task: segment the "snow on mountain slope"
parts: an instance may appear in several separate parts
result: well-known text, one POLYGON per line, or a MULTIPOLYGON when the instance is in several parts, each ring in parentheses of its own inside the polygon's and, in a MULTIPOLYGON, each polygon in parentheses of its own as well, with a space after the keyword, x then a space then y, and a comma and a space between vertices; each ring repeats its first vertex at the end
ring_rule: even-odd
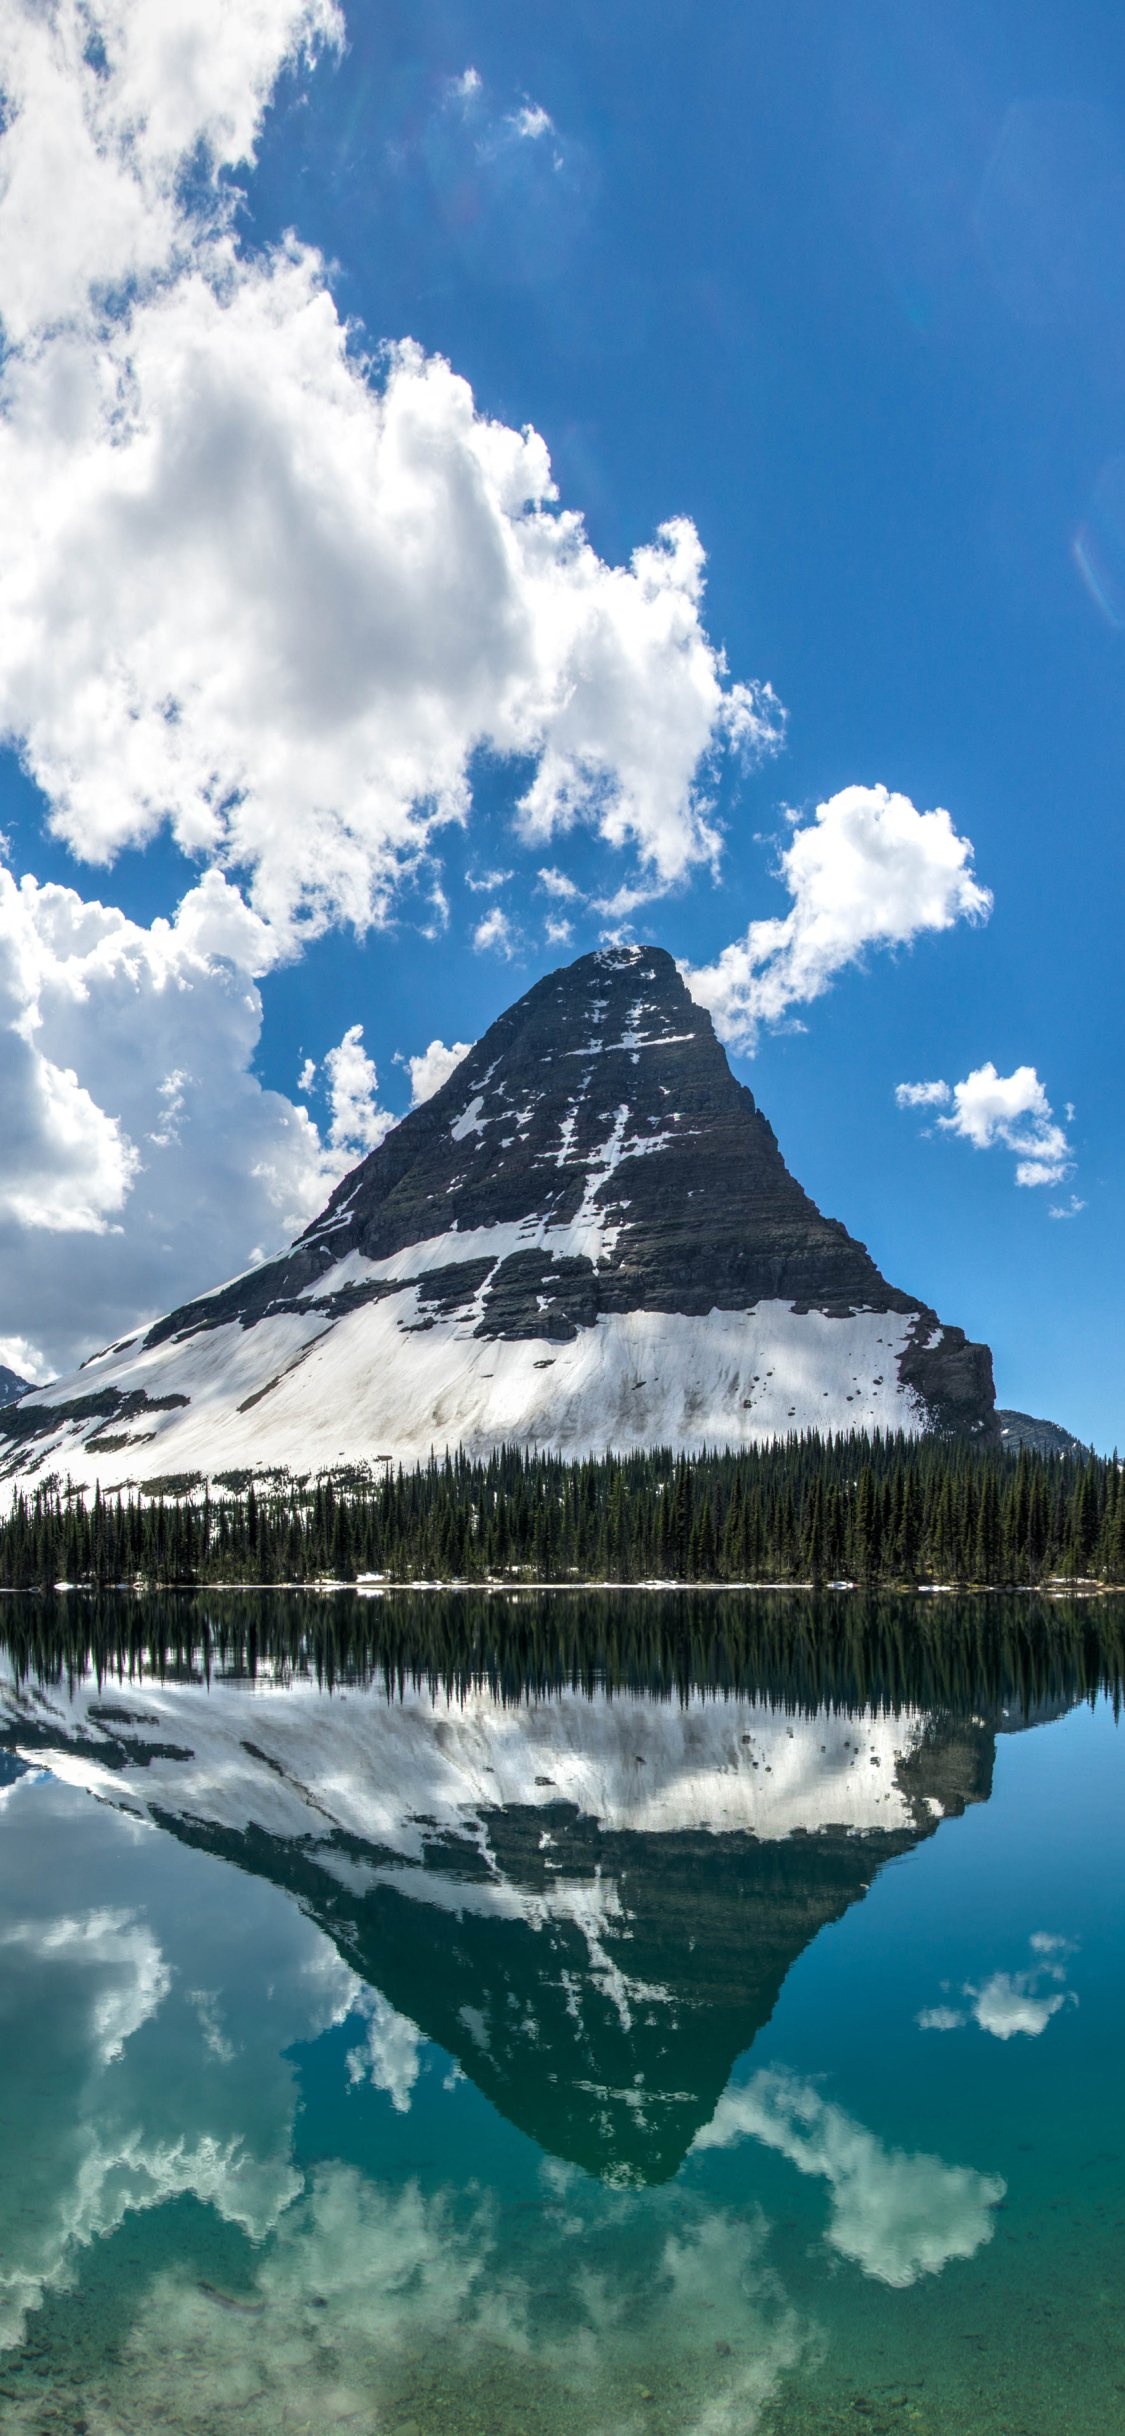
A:
POLYGON ((479 1687, 453 1697, 409 1687, 392 1701, 376 1689, 350 1688, 327 1699, 313 1682, 260 1674, 254 1683, 215 1681, 210 1687, 150 1680, 109 1697, 93 1677, 73 1687, 31 1691, 0 1674, 0 1727, 20 1756, 112 1803, 146 1816, 174 1815, 324 1846, 321 1865, 333 1869, 332 1837, 360 1840, 409 1877, 416 1898, 442 1901, 432 1868, 413 1874, 443 1834, 468 1838, 489 1861, 489 1813, 512 1806, 547 1811, 562 1801, 610 1832, 645 1835, 738 1833, 769 1841, 836 1828, 855 1833, 916 1827, 943 1807, 920 1799, 901 1773, 924 1739, 925 1715, 819 1710, 810 1718, 759 1702, 694 1693, 683 1703, 627 1695, 563 1694, 514 1706, 479 1687), (108 1727, 113 1735, 112 1766, 103 1757, 108 1727))
POLYGON ((479 1456, 508 1441, 575 1454, 664 1443, 687 1451, 745 1444, 791 1431, 887 1427, 995 1432, 990 1355, 882 1278, 866 1249, 818 1211, 786 1169, 773 1134, 663 950, 604 950, 539 983, 500 1018, 431 1101, 415 1111, 338 1187, 322 1216, 288 1252, 89 1361, 80 1373, 0 1413, 0 1476, 27 1485, 54 1474, 109 1487, 179 1475, 419 1461, 459 1446, 479 1456))
MULTIPOLYGON (((910 1328, 901 1316, 865 1312, 845 1321, 771 1302, 749 1315, 713 1312, 700 1318, 644 1312, 604 1316, 571 1343, 480 1341, 470 1325, 420 1320, 417 1294, 368 1305, 325 1331, 319 1317, 270 1319, 249 1336, 235 1323, 190 1342, 143 1352, 126 1373, 128 1389, 149 1399, 124 1431, 95 1430, 83 1441, 66 1422, 39 1443, 45 1469, 64 1466, 68 1479, 89 1486, 168 1474, 283 1468, 298 1473, 360 1461, 417 1464, 458 1445, 482 1454, 511 1442, 574 1455, 665 1443, 687 1451, 759 1440, 794 1430, 888 1427, 916 1431, 925 1425, 925 1407, 896 1374, 910 1328), (173 1409, 159 1409, 169 1388, 178 1394, 173 1409)), ((111 1358, 90 1365, 81 1383, 88 1394, 121 1372, 111 1358)))

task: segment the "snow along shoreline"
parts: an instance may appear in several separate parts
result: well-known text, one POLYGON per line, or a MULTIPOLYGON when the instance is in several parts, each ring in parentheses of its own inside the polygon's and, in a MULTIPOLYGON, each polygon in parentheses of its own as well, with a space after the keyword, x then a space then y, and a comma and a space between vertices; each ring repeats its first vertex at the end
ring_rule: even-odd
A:
MULTIPOLYGON (((50 1592, 86 1596, 114 1593, 142 1597, 154 1594, 195 1596, 238 1593, 330 1596, 347 1592, 369 1599, 416 1593, 456 1592, 510 1597, 588 1592, 668 1594, 708 1592, 747 1595, 767 1593, 809 1594, 866 1592, 904 1596, 1015 1595, 1055 1598, 1121 1596, 1121 1586, 1091 1577, 1049 1576, 1041 1582, 999 1583, 931 1581, 897 1584, 881 1576, 870 1582, 840 1579, 817 1583, 810 1580, 727 1580, 714 1577, 622 1580, 587 1577, 571 1580, 438 1577, 422 1579, 364 1576, 348 1579, 326 1576, 304 1580, 282 1579, 267 1581, 225 1580, 150 1582, 140 1577, 109 1582, 57 1580, 48 1586, 50 1592)), ((0 1585, 0 1598, 42 1595, 41 1585, 0 1585)))

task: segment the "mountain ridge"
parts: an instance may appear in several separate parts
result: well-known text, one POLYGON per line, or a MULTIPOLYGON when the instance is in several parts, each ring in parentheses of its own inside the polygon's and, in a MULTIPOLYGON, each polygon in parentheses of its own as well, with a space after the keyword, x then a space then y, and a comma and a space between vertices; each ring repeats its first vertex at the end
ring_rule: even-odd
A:
POLYGON ((996 1435, 990 1353, 883 1277, 865 1247, 819 1210, 786 1167, 771 1125, 730 1069, 707 1012, 696 1005, 666 950, 604 949, 544 977, 499 1017, 439 1090, 350 1172, 287 1253, 176 1309, 0 1418, 8 1477, 66 1467, 74 1480, 135 1481, 141 1448, 145 1470, 322 1469, 341 1462, 418 1461, 457 1445, 475 1454, 511 1441, 573 1454, 666 1443, 682 1451, 751 1442, 796 1428, 909 1428, 996 1435))

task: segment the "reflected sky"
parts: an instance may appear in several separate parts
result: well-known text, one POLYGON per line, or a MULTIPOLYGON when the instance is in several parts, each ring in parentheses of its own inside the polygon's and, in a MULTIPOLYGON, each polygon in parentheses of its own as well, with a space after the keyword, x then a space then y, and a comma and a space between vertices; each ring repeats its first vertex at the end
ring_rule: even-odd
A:
POLYGON ((271 1682, 34 1691, 7 1681, 0 1698, 9 1780, 0 1793, 0 2095, 7 2169, 0 2188, 0 2378, 6 2427, 37 2428, 45 2389, 98 2435, 155 2425, 398 2430, 697 2430, 705 2436, 830 2426, 860 2398, 892 2429, 1001 2431, 1014 2392, 1044 2431, 1105 2426, 1125 2357, 1105 2292, 1115 2291, 1121 2160, 1111 2133, 1122 1998, 1122 1780, 1118 1731, 1104 1703, 1030 1727, 930 1712, 798 1714, 743 1701, 406 1702, 349 1685, 343 1699, 271 1682), (1060 2301, 1079 2315, 1085 2366, 1076 2386, 1044 2315, 1060 2301))

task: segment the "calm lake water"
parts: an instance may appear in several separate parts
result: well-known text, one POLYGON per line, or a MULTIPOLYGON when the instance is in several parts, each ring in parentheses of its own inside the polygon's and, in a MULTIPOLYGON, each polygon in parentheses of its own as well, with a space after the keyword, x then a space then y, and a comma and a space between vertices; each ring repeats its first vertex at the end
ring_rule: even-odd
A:
POLYGON ((1097 2436, 1125 2427, 1125 1748, 1114 1705, 1122 1609, 991 1601, 654 1600, 372 1601, 7 1601, 0 1693, 0 2415, 5 2431, 387 2431, 389 2436, 739 2436, 866 2429, 924 2436, 1097 2436))

